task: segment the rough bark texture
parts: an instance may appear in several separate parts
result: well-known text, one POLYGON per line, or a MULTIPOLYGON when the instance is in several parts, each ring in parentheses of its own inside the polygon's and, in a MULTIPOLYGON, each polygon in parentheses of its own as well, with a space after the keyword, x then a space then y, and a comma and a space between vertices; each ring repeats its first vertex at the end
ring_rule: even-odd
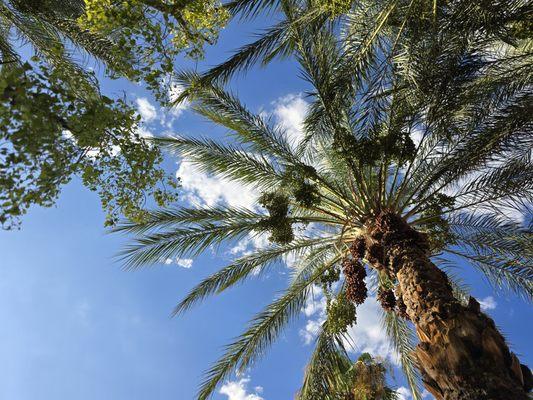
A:
POLYGON ((398 289, 410 320, 414 323, 420 340, 415 352, 425 386, 438 400, 527 400, 527 389, 530 371, 522 366, 515 355, 511 353, 504 339, 497 329, 493 320, 480 311, 479 303, 472 297, 468 306, 464 306, 454 298, 451 286, 446 275, 430 261, 425 236, 411 229, 400 217, 384 212, 368 224, 366 243, 366 257, 379 269, 384 269, 398 281, 398 289))

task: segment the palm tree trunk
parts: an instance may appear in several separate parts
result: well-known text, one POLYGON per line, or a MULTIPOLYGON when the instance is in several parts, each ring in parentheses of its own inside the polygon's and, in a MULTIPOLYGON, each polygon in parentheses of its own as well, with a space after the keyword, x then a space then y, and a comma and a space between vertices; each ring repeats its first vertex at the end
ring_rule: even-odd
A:
POLYGON ((388 273, 397 278, 399 289, 399 294, 406 306, 408 316, 415 326, 420 342, 415 351, 417 362, 426 388, 439 400, 528 400, 524 382, 530 378, 523 373, 531 374, 519 362, 517 358, 509 349, 503 337, 498 331, 493 320, 480 311, 479 303, 472 298, 467 306, 462 305, 453 295, 452 288, 445 273, 430 261, 424 236, 411 228, 400 218, 390 213, 381 213, 368 229, 367 246, 367 255, 378 268, 386 268, 388 273), (381 263, 376 258, 377 246, 381 247, 381 263))

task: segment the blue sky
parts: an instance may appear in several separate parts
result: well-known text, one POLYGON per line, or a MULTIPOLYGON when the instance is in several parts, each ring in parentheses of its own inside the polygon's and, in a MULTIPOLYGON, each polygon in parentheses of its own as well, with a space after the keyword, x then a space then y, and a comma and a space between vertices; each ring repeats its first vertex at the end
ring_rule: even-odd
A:
MULTIPOLYGON (((103 228, 104 219, 97 197, 75 181, 65 187, 56 206, 49 209, 35 208, 25 217, 21 231, 0 232, 0 320, 2 324, 0 331, 0 400, 99 399, 106 400, 193 399, 203 372, 222 353, 222 347, 243 330, 246 322, 266 305, 288 282, 286 265, 280 265, 267 275, 214 298, 180 318, 169 318, 173 306, 201 279, 226 264, 233 255, 251 249, 253 242, 234 243, 207 252, 195 260, 175 260, 134 272, 125 272, 114 258, 128 239, 108 232, 103 228)), ((268 400, 291 399, 301 383, 304 367, 312 347, 313 334, 322 313, 319 293, 314 302, 307 305, 299 322, 287 329, 270 352, 242 376, 231 378, 213 398, 233 400, 268 400)), ((282 61, 233 80, 232 88, 252 110, 266 112, 296 135, 306 106, 305 85, 299 78, 297 66, 289 61, 282 61)), ((501 328, 522 361, 531 365, 533 358, 529 334, 532 328, 531 307, 513 296, 499 297, 475 274, 465 266, 463 275, 487 310, 501 328)), ((120 81, 105 81, 104 92, 113 95, 127 94, 146 121, 145 129, 156 135, 168 132, 219 137, 223 133, 196 117, 185 107, 178 112, 169 113, 159 109, 151 96, 139 86, 120 81)), ((252 203, 255 194, 198 173, 185 162, 169 158, 164 163, 172 174, 177 171, 183 182, 181 201, 208 204, 219 202, 243 205, 252 203)), ((376 355, 393 358, 379 324, 376 304, 369 299, 359 312, 359 325, 354 331, 355 352, 369 350, 376 355)), ((200 70, 224 59, 231 50, 251 39, 251 25, 236 24, 223 32, 219 45, 208 52, 207 62, 199 65, 200 70)), ((398 386, 406 385, 397 371, 393 382, 398 386)), ((193 65, 187 61, 179 61, 177 66, 193 65)))

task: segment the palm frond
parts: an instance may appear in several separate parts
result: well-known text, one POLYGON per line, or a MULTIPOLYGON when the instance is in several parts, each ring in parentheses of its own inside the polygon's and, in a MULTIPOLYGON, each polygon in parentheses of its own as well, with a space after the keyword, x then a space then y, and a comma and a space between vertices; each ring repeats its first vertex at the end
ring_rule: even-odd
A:
POLYGON ((271 61, 276 55, 281 56, 288 53, 290 49, 290 23, 287 21, 283 21, 257 35, 259 39, 238 49, 233 56, 221 64, 205 72, 199 81, 200 84, 210 82, 219 81, 223 82, 228 80, 235 74, 239 72, 248 70, 259 61, 271 61))
POLYGON ((112 229, 112 232, 117 232, 138 234, 142 234, 159 229, 170 229, 173 227, 197 225, 200 226, 208 226, 222 222, 237 223, 240 221, 256 220, 264 216, 263 215, 245 208, 239 208, 220 205, 216 207, 196 208, 189 208, 177 207, 147 211, 145 216, 141 222, 136 222, 125 220, 112 229))
MULTIPOLYGON (((230 130, 236 145, 204 139, 175 138, 161 139, 156 142, 186 160, 203 172, 264 191, 278 190, 283 193, 287 220, 291 223, 311 222, 320 234, 296 239, 292 243, 255 250, 198 284, 175 310, 179 314, 212 294, 218 293, 273 265, 289 253, 297 254, 297 262, 289 266, 293 280, 288 289, 258 316, 207 373, 198 397, 205 400, 231 372, 249 367, 279 335, 284 326, 298 314, 312 286, 329 267, 349 254, 349 248, 382 210, 391 210, 414 227, 444 242, 432 249, 432 259, 444 269, 460 257, 466 259, 498 288, 508 288, 531 300, 533 296, 532 233, 500 216, 495 208, 503 204, 517 208, 531 199, 531 101, 529 55, 532 49, 520 41, 517 51, 497 50, 510 31, 496 26, 518 19, 514 1, 508 12, 463 1, 436 5, 427 1, 358 2, 342 20, 343 24, 340 36, 337 23, 317 10, 312 16, 311 3, 237 0, 229 6, 249 17, 266 8, 280 6, 286 18, 257 41, 245 47, 225 63, 201 76, 187 71, 179 78, 188 88, 185 95, 199 114, 230 130), (266 119, 252 113, 220 85, 236 73, 292 51, 311 89, 306 93, 311 102, 304 124, 305 140, 293 149, 282 131, 266 119), (302 202, 285 182, 287 172, 303 166, 315 168, 316 174, 299 182, 320 199, 315 202, 302 202), (468 20, 467 14, 480 7, 479 14, 468 20), (430 231, 435 220, 443 230, 430 231), (408 149, 417 139, 415 150, 408 149), (491 216, 478 216, 481 210, 491 216)), ((126 253, 132 267, 171 255, 198 254, 211 245, 261 232, 261 215, 250 210, 208 210, 160 213, 149 216, 145 225, 125 224, 120 230, 141 235, 126 253)), ((313 387, 330 385, 337 375, 324 367, 342 367, 342 344, 322 331, 299 396, 310 398, 313 387)), ((382 322, 398 355, 415 399, 421 399, 418 375, 413 357, 414 336, 407 322, 389 311, 382 322)), ((457 298, 464 303, 468 294, 457 275, 449 274, 457 298)))
POLYGON ((445 251, 449 253, 463 258, 485 275, 491 285, 498 291, 504 289, 510 290, 520 295, 524 298, 531 300, 533 293, 533 235, 531 231, 523 227, 521 223, 493 214, 453 214, 449 220, 451 231, 455 239, 455 244, 450 244, 445 251))
POLYGON ((528 230, 524 228, 520 222, 508 220, 493 214, 460 214, 456 215, 452 215, 449 221, 449 225, 458 245, 465 248, 469 248, 480 254, 498 254, 501 256, 505 255, 521 261, 525 264, 533 264, 533 234, 528 230))
POLYGON ((454 148, 444 153, 445 155, 439 162, 437 169, 429 174, 425 185, 421 190, 422 194, 426 192, 439 181, 438 190, 459 179, 479 167, 483 167, 491 161, 498 160, 498 156, 507 155, 515 150, 530 149, 533 144, 530 133, 531 129, 531 122, 529 116, 532 110, 531 94, 524 93, 515 97, 512 102, 507 102, 504 107, 494 112, 489 119, 474 130, 469 130, 468 135, 464 134, 464 140, 454 143, 454 148))
POLYGON ((3 3, 0 6, 0 17, 11 24, 17 31, 21 40, 31 44, 37 53, 43 55, 52 65, 75 71, 79 73, 80 69, 73 61, 67 52, 59 34, 53 27, 44 20, 33 17, 29 14, 21 13, 3 3))
POLYGON ((495 255, 478 254, 457 250, 447 249, 447 252, 462 257, 482 273, 497 292, 504 290, 513 292, 521 296, 527 301, 533 301, 533 265, 523 265, 517 261, 495 255))
POLYGON ((115 55, 119 53, 116 43, 109 39, 91 31, 82 29, 77 22, 69 19, 62 19, 54 18, 51 22, 60 30, 61 34, 67 37, 69 42, 73 44, 78 52, 82 54, 85 53, 95 58, 95 60, 104 64, 113 71, 124 71, 127 67, 120 63, 124 61, 115 55))
POLYGON ((256 218, 234 222, 229 222, 218 224, 204 224, 197 226, 172 229, 168 231, 146 234, 138 238, 130 244, 119 254, 119 258, 124 261, 124 267, 128 269, 137 268, 143 265, 154 263, 159 263, 168 258, 175 257, 181 257, 185 255, 195 256, 199 254, 211 245, 216 245, 229 240, 234 240, 242 238, 250 232, 256 230, 260 232, 265 229, 261 223, 261 219, 256 218))
POLYGON ((196 101, 194 104, 194 110, 201 115, 213 122, 229 129, 234 133, 237 140, 250 146, 252 151, 263 152, 267 152, 281 158, 285 162, 299 163, 299 161, 287 139, 288 135, 284 130, 271 124, 262 117, 252 113, 243 106, 236 97, 229 93, 219 86, 215 84, 210 84, 201 87, 195 90, 194 95, 196 101))
POLYGON ((209 139, 183 138, 179 137, 172 137, 170 138, 160 138, 154 139, 155 143, 180 157, 184 157, 202 172, 209 173, 222 178, 226 178, 257 187, 276 187, 282 179, 282 175, 263 155, 249 152, 235 146, 224 145, 209 139))
POLYGON ((421 400, 422 398, 420 392, 420 377, 415 365, 415 360, 412 353, 415 347, 414 342, 414 335, 412 330, 403 319, 397 316, 396 312, 384 312, 383 319, 383 324, 389 338, 393 347, 399 356, 402 368, 412 393, 414 400, 421 400))
POLYGON ((533 202, 533 164, 530 152, 521 157, 515 157, 499 165, 495 166, 489 167, 487 171, 472 179, 460 189, 455 196, 457 207, 463 207, 472 204, 482 204, 487 202, 486 199, 493 201, 498 200, 503 200, 514 197, 518 197, 528 202, 533 202))
POLYGON ((19 56, 9 40, 10 34, 11 24, 3 18, 0 18, 0 64, 4 69, 4 66, 19 61, 19 56))
POLYGON ((261 12, 267 10, 271 12, 275 11, 276 7, 280 2, 280 0, 233 0, 225 4, 225 8, 227 8, 233 15, 239 14, 243 18, 252 18, 256 16, 261 12))
POLYGON ((315 400, 328 398, 329 394, 333 395, 340 374, 351 367, 351 363, 348 355, 342 345, 341 339, 327 333, 322 329, 317 338, 313 353, 305 371, 303 384, 296 397, 297 400, 315 400))
POLYGON ((452 269, 456 269, 458 266, 454 261, 447 258, 445 254, 439 255, 441 256, 432 257, 432 261, 442 270, 446 272, 449 282, 452 287, 454 297, 462 304, 466 306, 469 301, 471 289, 469 285, 465 283, 461 277, 452 271, 452 269))
POLYGON ((224 355, 207 371, 205 379, 200 388, 198 395, 198 400, 205 400, 209 398, 219 383, 236 369, 240 371, 244 370, 252 364, 278 336, 283 328, 288 322, 299 314, 312 284, 318 279, 330 265, 326 264, 320 268, 313 271, 306 269, 299 274, 285 292, 252 320, 248 329, 234 342, 227 347, 224 355))
POLYGON ((331 245, 329 241, 325 241, 320 238, 300 238, 286 245, 277 245, 269 248, 257 250, 251 254, 238 259, 201 282, 178 304, 174 310, 173 315, 181 314, 203 300, 210 295, 220 293, 238 283, 242 283, 246 279, 252 275, 257 276, 261 274, 270 267, 276 263, 281 261, 283 257, 290 254, 296 257, 301 256, 303 251, 318 245, 322 250, 331 245))

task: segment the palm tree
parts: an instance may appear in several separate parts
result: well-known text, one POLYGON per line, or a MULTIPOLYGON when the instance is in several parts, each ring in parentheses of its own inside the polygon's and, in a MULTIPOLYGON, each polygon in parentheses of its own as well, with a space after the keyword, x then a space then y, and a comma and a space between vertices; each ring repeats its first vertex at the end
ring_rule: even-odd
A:
POLYGON ((336 37, 332 26, 325 24, 292 25, 290 43, 305 77, 314 88, 308 92, 312 101, 304 125, 304 139, 298 144, 289 143, 284 130, 245 108, 236 98, 214 82, 191 73, 182 74, 197 113, 231 130, 238 143, 226 144, 207 139, 179 137, 158 140, 161 145, 198 166, 203 171, 250 186, 259 193, 257 207, 242 210, 224 206, 205 208, 178 208, 153 211, 144 223, 123 223, 118 230, 139 236, 123 253, 130 269, 172 256, 197 255, 210 246, 248 236, 270 234, 271 245, 240 258, 198 284, 174 310, 178 315, 208 296, 220 292, 272 266, 288 254, 298 259, 286 291, 253 319, 248 328, 208 372, 198 397, 205 400, 232 371, 246 369, 272 343, 289 321, 296 317, 314 285, 324 285, 337 299, 328 306, 328 318, 317 341, 344 333, 355 320, 356 306, 366 299, 365 275, 378 284, 378 297, 383 307, 385 324, 416 397, 417 365, 424 385, 437 399, 526 399, 531 373, 510 350, 492 320, 481 311, 478 301, 461 291, 461 283, 442 269, 462 259, 482 273, 498 289, 509 289, 529 300, 533 297, 533 234, 507 215, 512 211, 523 211, 533 200, 531 149, 530 41, 525 40, 512 46, 492 47, 494 41, 485 37, 450 38, 444 29, 421 41, 406 39, 399 44, 385 32, 369 43, 364 29, 348 23, 345 36, 336 37), (415 347, 410 338, 413 325, 420 343, 415 347))
POLYGON ((329 337, 324 336, 318 341, 316 350, 307 368, 303 385, 296 397, 296 400, 394 400, 398 399, 397 393, 386 385, 386 373, 388 368, 385 362, 373 357, 367 353, 362 353, 354 363, 351 359, 341 343, 337 344, 329 337))

